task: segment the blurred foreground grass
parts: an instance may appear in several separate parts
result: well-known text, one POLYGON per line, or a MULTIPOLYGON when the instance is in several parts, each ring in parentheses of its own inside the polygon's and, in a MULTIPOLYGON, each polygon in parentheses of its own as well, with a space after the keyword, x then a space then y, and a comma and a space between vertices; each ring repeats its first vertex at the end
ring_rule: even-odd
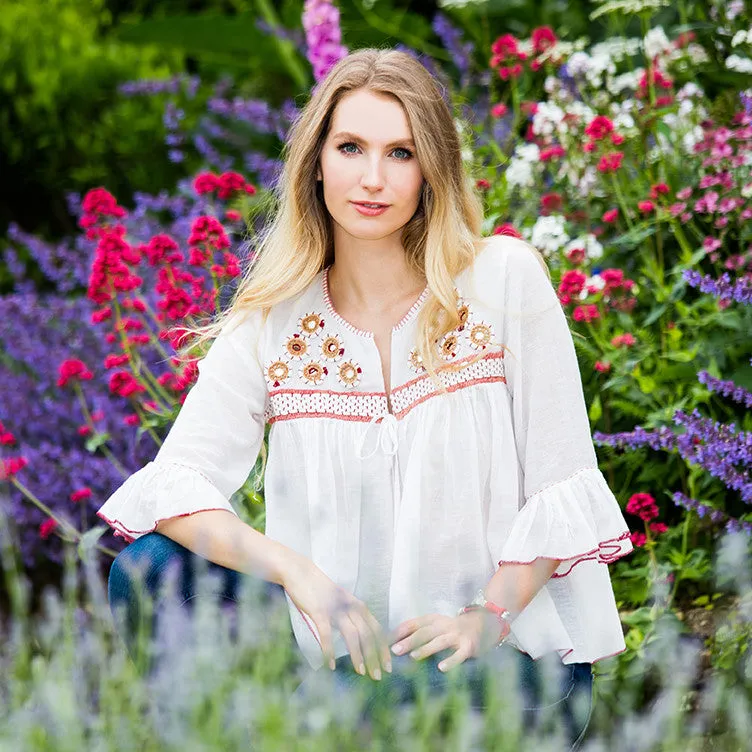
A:
MULTIPOLYGON (((39 615, 29 615, 30 590, 15 561, 11 531, 0 516, 0 549, 11 611, 0 622, 0 751, 35 750, 61 752, 87 750, 361 750, 565 750, 563 731, 556 726, 523 737, 512 682, 501 678, 502 695, 482 717, 468 709, 468 697, 461 688, 442 697, 420 697, 415 704, 374 720, 366 729, 357 719, 362 697, 350 697, 312 707, 289 700, 302 677, 303 662, 291 641, 286 607, 259 609, 258 594, 247 588, 236 613, 236 631, 215 597, 198 598, 193 619, 174 602, 166 611, 158 641, 142 634, 141 646, 159 657, 154 671, 144 672, 131 660, 116 633, 100 565, 91 551, 82 558, 72 545, 67 549, 62 591, 45 590, 39 615)), ((752 740, 752 664, 745 646, 736 665, 701 676, 701 644, 684 638, 676 628, 676 620, 659 620, 655 634, 627 672, 603 673, 604 661, 596 664, 595 705, 583 750, 747 750, 752 740), (619 698, 617 713, 612 703, 598 702, 603 693, 619 698), (646 686, 653 688, 646 702, 646 686)), ((737 589, 745 629, 749 626, 752 604, 746 537, 726 536, 718 550, 716 566, 737 589)), ((199 581, 207 594, 212 590, 211 576, 204 572, 199 581)), ((322 675, 321 698, 325 698, 327 684, 322 675)))

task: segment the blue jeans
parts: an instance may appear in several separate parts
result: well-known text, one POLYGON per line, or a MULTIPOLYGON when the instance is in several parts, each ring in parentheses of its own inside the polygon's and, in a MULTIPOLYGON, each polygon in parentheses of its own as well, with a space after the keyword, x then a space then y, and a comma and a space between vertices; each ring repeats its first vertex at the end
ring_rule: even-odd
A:
MULTIPOLYGON (((510 646, 503 646, 480 659, 469 659, 445 674, 437 669, 438 662, 452 652, 447 650, 418 662, 407 656, 392 656, 392 674, 384 672, 381 682, 358 674, 353 670, 349 655, 338 657, 334 673, 327 668, 314 671, 307 666, 307 675, 292 696, 296 702, 306 702, 322 696, 321 687, 328 686, 336 697, 346 698, 358 694, 364 699, 363 716, 371 719, 386 708, 415 702, 424 692, 433 695, 449 692, 460 683, 469 691, 472 709, 482 711, 487 707, 491 689, 489 679, 503 674, 515 678, 524 729, 532 729, 543 716, 559 714, 573 750, 579 747, 589 723, 592 710, 592 667, 590 663, 562 664, 557 657, 547 665, 554 666, 555 679, 541 670, 543 664, 510 646)), ((113 614, 122 609, 126 620, 116 622, 131 657, 147 669, 153 667, 151 659, 140 654, 137 645, 137 634, 142 627, 148 636, 156 633, 160 600, 164 596, 167 577, 171 572, 181 606, 190 612, 198 594, 196 568, 200 557, 166 536, 155 532, 144 535, 126 547, 114 560, 109 574, 108 597, 113 614), (156 605, 150 616, 144 607, 145 596, 156 605)), ((218 579, 219 589, 214 595, 231 606, 237 602, 242 579, 249 576, 202 559, 201 564, 218 579)), ((261 606, 284 602, 284 590, 274 583, 258 580, 261 606)), ((295 642, 291 629, 288 638, 294 646, 295 642)))

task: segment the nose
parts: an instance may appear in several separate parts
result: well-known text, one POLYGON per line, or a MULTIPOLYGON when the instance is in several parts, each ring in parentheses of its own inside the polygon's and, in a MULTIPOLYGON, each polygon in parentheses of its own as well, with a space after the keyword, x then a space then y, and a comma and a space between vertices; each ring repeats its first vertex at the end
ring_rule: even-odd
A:
POLYGON ((374 156, 366 161, 366 165, 361 180, 361 185, 370 190, 376 190, 383 187, 383 174, 381 162, 378 156, 374 156))

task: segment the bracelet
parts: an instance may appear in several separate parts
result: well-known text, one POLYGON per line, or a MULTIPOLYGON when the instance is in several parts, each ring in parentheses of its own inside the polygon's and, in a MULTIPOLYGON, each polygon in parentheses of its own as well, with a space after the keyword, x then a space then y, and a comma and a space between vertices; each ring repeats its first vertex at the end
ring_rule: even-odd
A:
POLYGON ((511 631, 511 625, 512 617, 509 611, 486 599, 482 589, 481 588, 471 603, 459 609, 458 614, 459 615, 476 610, 484 610, 489 611, 495 615, 500 623, 504 626, 503 635, 495 647, 497 648, 505 643, 511 631))

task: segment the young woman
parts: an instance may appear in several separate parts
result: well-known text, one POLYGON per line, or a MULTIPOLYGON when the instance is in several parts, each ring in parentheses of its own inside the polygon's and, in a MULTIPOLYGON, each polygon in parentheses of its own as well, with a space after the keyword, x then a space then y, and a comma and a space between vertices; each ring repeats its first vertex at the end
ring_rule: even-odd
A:
POLYGON ((592 663, 626 649, 607 566, 633 549, 620 507, 598 469, 572 337, 542 256, 526 242, 506 236, 481 237, 482 206, 463 167, 456 126, 438 85, 424 67, 404 52, 366 49, 347 56, 320 83, 291 129, 278 191, 279 207, 229 308, 200 334, 214 341, 199 365, 199 376, 154 461, 130 477, 100 509, 99 515, 132 542, 116 559, 110 577, 110 601, 128 603, 132 619, 139 590, 155 592, 166 564, 178 560, 188 569, 199 554, 228 575, 228 598, 240 572, 270 582, 285 592, 296 642, 314 670, 324 666, 339 671, 348 655, 357 672, 377 680, 393 680, 397 664, 429 660, 439 675, 471 665, 501 642, 529 662, 557 653, 563 671, 562 700, 576 687, 590 695, 592 663), (271 425, 265 479, 266 531, 263 535, 239 520, 228 500, 247 478, 257 458, 267 423, 271 425), (133 576, 135 562, 151 567, 140 580, 133 576))

